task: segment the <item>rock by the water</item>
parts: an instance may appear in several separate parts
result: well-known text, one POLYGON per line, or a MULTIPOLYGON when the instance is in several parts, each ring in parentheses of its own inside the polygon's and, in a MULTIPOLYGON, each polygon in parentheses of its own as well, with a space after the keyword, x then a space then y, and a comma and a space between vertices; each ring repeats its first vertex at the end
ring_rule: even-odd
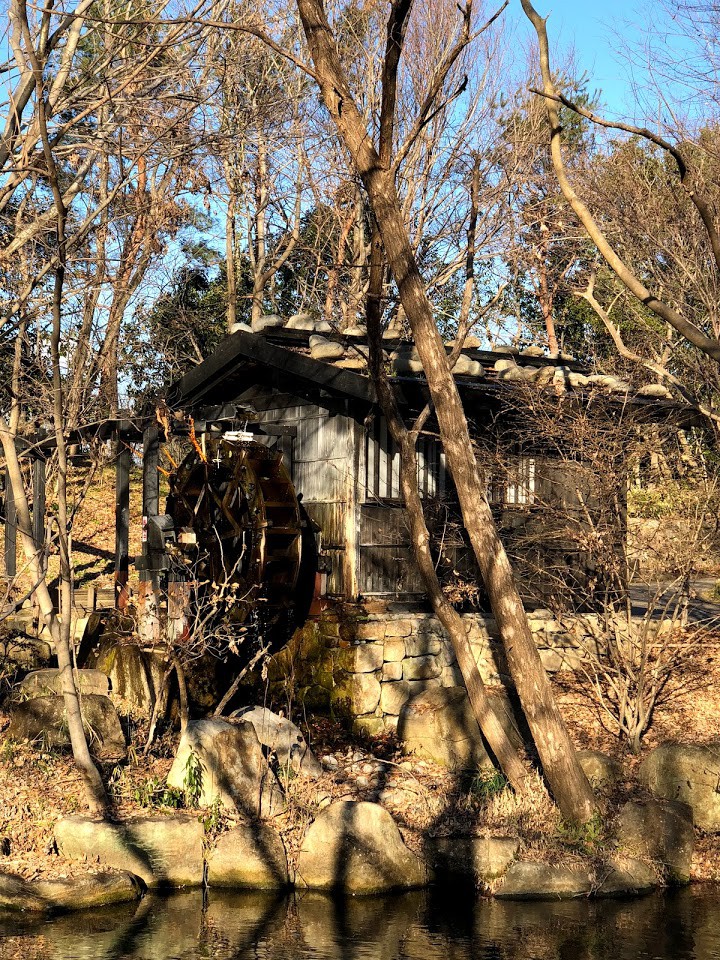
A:
POLYGON ((283 318, 277 315, 263 315, 251 324, 253 332, 258 333, 263 331, 266 329, 278 328, 283 326, 284 322, 283 318))
POLYGON ((461 687, 432 687, 407 700, 400 712, 397 734, 405 753, 412 753, 421 758, 426 758, 450 769, 494 769, 487 753, 465 689, 461 687))
POLYGON ((148 887, 160 888, 165 887, 198 886, 202 883, 204 867, 203 854, 204 828, 196 816, 174 815, 170 817, 141 817, 119 823, 93 820, 82 816, 65 817, 55 824, 55 836, 59 852, 69 859, 80 860, 87 858, 106 866, 139 876, 148 887))
POLYGON ((593 750, 578 750, 577 757, 584 772, 590 783, 594 787, 605 785, 614 785, 620 778, 622 771, 620 764, 615 760, 602 752, 593 750))
POLYGON ((682 884, 689 882, 694 848, 694 835, 692 811, 688 804, 672 801, 651 799, 643 802, 627 802, 618 815, 617 838, 621 852, 632 858, 650 860, 660 864, 668 880, 673 883, 682 884))
POLYGON ((287 857, 280 835, 267 824, 243 824, 220 835, 215 846, 207 855, 207 882, 210 887, 230 887, 260 889, 282 889, 289 885, 287 857))
POLYGON ((120 871, 116 872, 101 872, 86 876, 78 880, 59 879, 27 883, 29 888, 47 904, 46 908, 55 911, 72 911, 96 908, 134 901, 141 898, 143 891, 142 885, 136 876, 129 872, 120 871))
POLYGON ((593 888, 593 878, 588 867, 572 867, 540 862, 516 861, 510 865, 501 884, 494 893, 496 897, 502 899, 566 899, 589 895, 593 888))
POLYGON ((437 876, 441 877, 445 875, 470 878, 474 884, 484 883, 503 875, 516 855, 520 844, 518 839, 498 837, 448 836, 428 839, 426 843, 427 855, 430 865, 437 876))
POLYGON ((345 354, 345 350, 342 344, 334 341, 329 340, 321 336, 315 335, 309 339, 311 357, 314 359, 328 361, 337 360, 343 358, 345 354))
MULTIPOLYGON (((27 697, 33 697, 62 694, 62 683, 59 668, 48 668, 28 673, 20 683, 20 689, 27 697)), ((102 696, 107 696, 109 691, 109 678, 99 670, 87 669, 72 670, 76 688, 82 695, 91 694, 102 696)))
POLYGON ((274 752, 281 768, 289 767, 295 772, 315 777, 321 775, 322 768, 310 749, 300 729, 290 721, 264 707, 257 706, 237 711, 232 716, 252 724, 260 743, 274 752))
MULTIPOLYGON (((64 696, 55 695, 38 697, 13 705, 10 724, 7 731, 8 736, 16 739, 42 742, 48 748, 70 746, 64 696)), ((91 752, 104 759, 122 758, 126 752, 126 743, 115 707, 108 697, 89 693, 81 697, 81 713, 91 752)))
POLYGON ((720 782, 720 747, 676 744, 664 744, 652 750, 640 766, 638 776, 657 798, 669 800, 677 800, 691 807, 695 825, 708 832, 720 832, 720 794, 717 787, 720 782))
POLYGON ((596 876, 596 895, 605 897, 618 897, 649 892, 657 887, 659 880, 657 872, 646 861, 637 859, 619 853, 614 855, 598 868, 596 876))
POLYGON ((335 890, 350 894, 374 894, 423 886, 428 878, 423 862, 404 845, 397 826, 389 813, 377 804, 352 801, 339 801, 325 808, 309 828, 302 843, 297 863, 295 882, 297 887, 324 890, 335 890))
POLYGON ((282 795, 274 773, 269 767, 252 723, 248 722, 231 723, 221 718, 210 718, 191 722, 181 738, 177 753, 167 780, 169 786, 182 789, 186 787, 188 763, 192 754, 200 766, 201 781, 198 801, 199 805, 210 806, 218 799, 222 806, 256 817, 269 816, 277 812, 282 807, 282 795))

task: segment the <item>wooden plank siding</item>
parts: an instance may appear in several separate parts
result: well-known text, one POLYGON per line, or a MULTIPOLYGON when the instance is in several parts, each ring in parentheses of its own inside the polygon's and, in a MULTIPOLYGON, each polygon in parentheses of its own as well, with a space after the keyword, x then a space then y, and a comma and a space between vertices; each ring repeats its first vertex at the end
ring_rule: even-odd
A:
POLYGON ((310 519, 320 528, 319 547, 329 568, 327 594, 352 599, 358 596, 358 560, 357 513, 360 496, 358 478, 364 475, 364 429, 349 416, 333 415, 321 407, 288 395, 265 395, 262 402, 249 391, 240 399, 252 402, 259 423, 296 427, 292 445, 292 477, 295 488, 310 519))

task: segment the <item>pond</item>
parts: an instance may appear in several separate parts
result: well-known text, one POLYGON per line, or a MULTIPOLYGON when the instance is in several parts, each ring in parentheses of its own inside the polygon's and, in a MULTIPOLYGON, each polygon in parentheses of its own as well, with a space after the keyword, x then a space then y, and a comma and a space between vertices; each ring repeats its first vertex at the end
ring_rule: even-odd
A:
POLYGON ((715 960, 720 957, 720 888, 699 887, 635 900, 536 902, 504 902, 479 899, 473 896, 446 898, 437 889, 388 897, 337 900, 320 894, 278 895, 237 892, 182 892, 166 898, 150 895, 137 904, 49 919, 0 914, 0 959, 9 960, 244 960, 429 960, 651 960, 715 960))

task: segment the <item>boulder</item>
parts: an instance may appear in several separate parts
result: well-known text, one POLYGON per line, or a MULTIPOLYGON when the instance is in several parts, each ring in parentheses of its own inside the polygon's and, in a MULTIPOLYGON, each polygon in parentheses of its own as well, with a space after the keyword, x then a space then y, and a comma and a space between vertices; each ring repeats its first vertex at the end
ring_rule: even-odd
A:
POLYGON ((382 337, 383 340, 396 340, 401 339, 404 333, 402 326, 390 324, 383 332, 382 337))
POLYGON ((274 773, 269 767, 253 725, 249 722, 232 723, 219 717, 191 722, 180 740, 178 751, 167 779, 168 786, 186 789, 188 766, 192 754, 200 767, 200 787, 198 803, 204 806, 212 805, 217 799, 222 806, 256 817, 273 815, 282 807, 282 795, 274 773))
POLYGON ((656 888, 659 880, 657 872, 652 866, 645 861, 632 858, 620 853, 611 857, 597 869, 595 893, 599 896, 618 897, 646 893, 656 888))
POLYGON ((298 856, 295 880, 296 886, 303 888, 341 891, 348 894, 374 894, 423 886, 427 878, 425 866, 420 859, 405 846, 395 823, 389 813, 378 804, 352 801, 339 801, 325 808, 310 827, 305 836, 298 856))
POLYGON ((513 368, 517 369, 517 365, 515 359, 499 359, 494 363, 494 367, 495 371, 499 372, 503 372, 513 368))
POLYGON ((609 786, 617 783, 622 774, 621 766, 616 760, 599 751, 591 750, 578 750, 577 756, 581 766, 590 783, 594 787, 605 785, 609 786))
MULTIPOLYGON (((70 743, 63 695, 55 695, 34 698, 14 705, 12 709, 11 721, 7 731, 8 737, 20 740, 39 741, 47 748, 68 747, 70 743)), ((126 743, 115 707, 108 697, 89 693, 81 698, 81 711, 85 730, 91 752, 104 759, 115 759, 125 756, 126 743)))
POLYGON ((141 817, 119 823, 93 820, 87 817, 73 816, 60 819, 55 826, 55 837, 59 852, 69 859, 79 860, 88 859, 118 870, 127 871, 141 878, 146 886, 156 888, 202 885, 204 868, 203 855, 204 828, 195 815, 176 815, 169 817, 141 817))
POLYGON ((46 908, 55 911, 71 911, 103 907, 138 900, 143 896, 143 886, 134 874, 123 871, 116 872, 101 872, 89 875, 77 880, 61 879, 31 882, 26 885, 46 903, 46 908))
POLYGON ((265 315, 260 317, 252 323, 252 328, 253 332, 258 333, 263 331, 266 329, 278 328, 283 326, 284 322, 283 318, 277 315, 265 315))
POLYGON ((344 335, 354 337, 367 338, 367 330, 364 326, 358 325, 353 325, 346 328, 342 331, 344 335))
POLYGON ((161 655, 144 649, 136 643, 121 643, 116 635, 110 633, 100 637, 98 642, 88 655, 87 664, 108 677, 113 695, 121 698, 130 704, 149 711, 154 704, 160 690, 164 673, 163 659, 161 655))
POLYGON ((300 313, 290 317, 285 325, 286 329, 293 329, 307 331, 315 330, 315 322, 313 316, 308 313, 300 313))
POLYGON ((423 365, 419 358, 414 357, 408 354, 402 354, 400 355, 392 355, 391 360, 394 373, 399 374, 405 374, 410 373, 415 374, 424 372, 423 365))
POLYGON ((276 755, 280 768, 291 768, 295 772, 314 777, 321 775, 322 768, 310 749, 300 729, 289 720, 263 707, 257 706, 234 712, 233 716, 252 724, 260 744, 269 749, 276 755))
MULTIPOLYGON (((498 378, 504 381, 524 381, 530 378, 529 377, 524 368, 519 367, 513 364, 498 371, 498 378)), ((499 363, 510 362, 508 361, 496 361, 499 363)))
POLYGON ((41 911, 46 909, 46 905, 43 900, 24 879, 14 874, 0 872, 0 910, 17 911, 41 911))
POLYGON ((285 850, 279 834, 266 824, 243 824, 220 835, 215 846, 207 855, 207 882, 210 887, 225 887, 263 889, 282 889, 289 885, 288 865, 285 850))
POLYGON ((694 846, 694 835, 692 811, 688 804, 672 801, 651 799, 643 802, 627 802, 619 813, 617 824, 617 838, 620 851, 631 858, 654 861, 660 865, 669 882, 677 884, 689 883, 694 846))
POLYGON ((483 377, 485 372, 481 363, 463 354, 461 354, 458 358, 453 370, 454 375, 462 376, 483 377))
POLYGON ((588 867, 573 867, 550 863, 518 861, 511 864, 501 884, 494 893, 496 897, 502 899, 565 899, 586 896, 593 890, 593 878, 588 867))
POLYGON ((519 840, 509 838, 462 836, 427 838, 425 849, 425 854, 435 874, 440 877, 447 875, 468 878, 476 885, 484 883, 503 875, 514 858, 519 848, 519 840))
POLYGON ((653 749, 640 766, 638 773, 639 778, 655 797, 668 800, 675 800, 688 804, 691 808, 695 825, 708 832, 720 832, 720 793, 717 788, 720 781, 720 746, 665 744, 653 749))
POLYGON ((526 348, 520 351, 520 355, 524 357, 528 357, 535 358, 542 357, 546 356, 544 348, 539 346, 534 345, 526 348))
POLYGON ((405 753, 412 753, 419 757, 429 759, 452 770, 469 769, 492 769, 492 763, 485 748, 465 690, 461 687, 438 687, 427 689, 409 699, 401 709, 398 726, 398 737, 405 753))
POLYGON ((329 361, 338 360, 343 358, 345 354, 345 349, 342 344, 317 335, 312 335, 309 340, 311 357, 318 360, 329 361))
POLYGON ((637 392, 639 396, 647 396, 655 398, 669 398, 673 395, 664 385, 657 383, 647 384, 639 388, 637 392))
POLYGON ((20 635, 16 635, 0 639, 0 661, 9 666, 14 665, 27 669, 35 669, 50 661, 52 654, 50 644, 45 641, 35 637, 20 635))
MULTIPOLYGON (((20 684, 20 691, 29 698, 51 695, 62 695, 62 683, 59 668, 49 668, 30 672, 23 679, 20 684)), ((92 694, 103 696, 107 696, 109 691, 109 678, 99 670, 86 669, 72 671, 77 691, 83 695, 92 694)))
POLYGON ((509 354, 511 355, 518 354, 518 349, 515 345, 507 344, 502 344, 496 346, 492 348, 492 352, 499 354, 509 354))

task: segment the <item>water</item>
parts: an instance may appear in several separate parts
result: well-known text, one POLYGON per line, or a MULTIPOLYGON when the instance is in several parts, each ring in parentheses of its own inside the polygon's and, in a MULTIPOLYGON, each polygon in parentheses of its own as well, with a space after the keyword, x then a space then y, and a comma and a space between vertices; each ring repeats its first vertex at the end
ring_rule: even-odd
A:
POLYGON ((279 896, 267 894, 211 891, 204 900, 199 890, 166 897, 147 896, 141 903, 50 919, 0 915, 0 959, 11 960, 257 960, 441 960, 670 960, 715 960, 720 957, 720 888, 697 888, 635 900, 577 901, 523 903, 480 900, 472 896, 445 898, 435 890, 388 897, 337 900, 318 894, 279 896))

